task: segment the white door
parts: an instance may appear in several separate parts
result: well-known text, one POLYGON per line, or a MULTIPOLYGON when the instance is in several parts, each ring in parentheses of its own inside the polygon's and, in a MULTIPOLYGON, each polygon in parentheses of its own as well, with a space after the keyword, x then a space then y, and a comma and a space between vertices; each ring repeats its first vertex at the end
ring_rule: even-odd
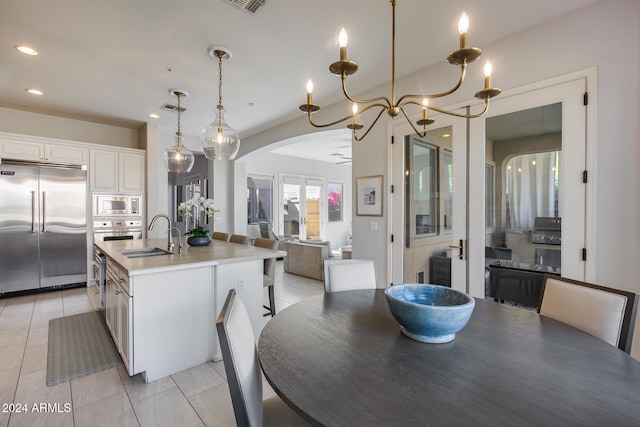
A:
MULTIPOLYGON (((537 118, 545 128, 554 118, 545 116, 557 106, 561 113, 560 134, 560 153, 557 157, 558 161, 557 190, 555 214, 530 214, 534 216, 556 216, 561 219, 561 245, 556 246, 533 243, 533 225, 519 225, 513 230, 513 224, 507 227, 516 237, 506 246, 513 246, 515 252, 517 247, 526 246, 533 254, 534 246, 540 246, 543 250, 560 251, 561 276, 585 281, 586 263, 583 259, 583 249, 587 248, 586 233, 587 207, 587 188, 583 180, 583 174, 587 167, 586 107, 583 102, 588 80, 584 75, 532 89, 518 90, 504 94, 492 102, 488 114, 482 119, 470 120, 470 157, 469 172, 472 177, 486 177, 487 158, 492 156, 487 150, 487 123, 497 118, 521 113, 527 118, 526 111, 538 111, 541 115, 537 118)), ((485 283, 484 279, 485 263, 484 256, 485 246, 494 246, 493 242, 489 241, 490 232, 486 216, 490 211, 485 204, 487 191, 485 179, 470 179, 469 184, 469 209, 479 215, 469 215, 469 284, 471 295, 478 297, 485 296, 485 283)), ((523 137, 518 140, 525 146, 521 151, 539 156, 550 152, 538 138, 533 139, 523 137)), ((508 164, 496 164, 497 176, 506 176, 508 164)), ((538 126, 527 119, 519 121, 518 127, 538 126)), ((526 263, 539 264, 538 259, 520 259, 526 263)), ((536 190, 535 196, 542 197, 542 191, 536 190)), ((557 129, 550 129, 548 136, 557 129)), ((535 166, 535 158, 529 161, 535 166)), ((521 171, 508 171, 517 174, 521 171)), ((497 205, 496 210, 502 209, 497 205)))
POLYGON ((281 178, 282 212, 282 224, 281 228, 284 236, 293 236, 303 240, 307 239, 312 240, 321 240, 323 237, 323 225, 325 221, 324 214, 324 181, 320 178, 293 176, 284 176, 281 178))
POLYGON ((424 138, 416 135, 408 123, 398 123, 393 126, 392 165, 392 178, 394 189, 390 197, 391 227, 393 238, 390 261, 390 282, 394 284, 422 282, 429 283, 429 257, 436 256, 447 265, 456 264, 447 280, 453 288, 466 292, 466 185, 466 133, 464 119, 441 115, 432 115, 436 122, 429 126, 428 133, 424 138), (464 246, 453 248, 449 246, 464 246))
MULTIPOLYGON (((580 76, 511 91, 492 101, 488 114, 484 118, 466 120, 447 116, 432 116, 437 121, 429 127, 432 131, 451 126, 451 151, 453 171, 452 215, 451 229, 424 237, 423 244, 410 241, 418 220, 407 201, 407 189, 406 180, 413 172, 406 167, 406 141, 414 132, 406 122, 392 125, 394 141, 392 146, 391 167, 394 188, 390 201, 392 241, 389 260, 391 283, 413 283, 418 281, 420 271, 429 271, 429 259, 444 254, 451 258, 451 287, 481 298, 485 297, 485 246, 492 246, 487 240, 487 210, 485 184, 488 163, 486 145, 485 120, 499 115, 559 103, 562 111, 562 152, 560 172, 560 210, 562 214, 562 276, 584 280, 587 267, 582 259, 583 249, 588 247, 585 236, 587 203, 585 186, 582 179, 586 164, 586 110, 583 103, 587 77, 580 76), (457 246, 463 246, 462 258, 457 246)), ((446 199, 440 193, 437 198, 441 219, 446 207, 446 199)), ((439 179, 446 179, 446 174, 439 173, 439 179)), ((445 187, 441 184, 438 189, 441 193, 445 187)), ((423 282, 430 282, 426 274, 423 282)))

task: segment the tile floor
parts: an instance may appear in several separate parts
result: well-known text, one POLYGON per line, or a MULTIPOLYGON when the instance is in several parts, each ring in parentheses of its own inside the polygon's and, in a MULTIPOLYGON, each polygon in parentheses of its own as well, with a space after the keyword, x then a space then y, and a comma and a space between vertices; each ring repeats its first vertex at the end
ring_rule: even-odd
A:
MULTIPOLYGON (((92 288, 82 288, 4 299, 0 299, 0 406, 0 427, 11 426, 199 426, 236 426, 224 370, 223 362, 210 362, 147 384, 140 375, 130 377, 123 366, 52 387, 45 386, 48 331, 48 323, 51 319, 97 309, 97 301, 92 288), (27 412, 16 412, 26 407, 27 412)), ((284 273, 281 260, 276 266, 276 308, 280 310, 302 299, 323 293, 322 282, 284 273)), ((274 393, 265 382, 265 396, 274 393)), ((265 316, 265 323, 271 318, 265 316)))

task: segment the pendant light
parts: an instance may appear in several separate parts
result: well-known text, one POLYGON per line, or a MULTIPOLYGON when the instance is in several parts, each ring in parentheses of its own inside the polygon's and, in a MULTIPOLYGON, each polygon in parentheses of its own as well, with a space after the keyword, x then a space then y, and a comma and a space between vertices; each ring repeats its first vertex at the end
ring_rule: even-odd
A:
POLYGON ((202 149, 206 158, 214 160, 233 160, 237 154, 240 146, 240 138, 236 131, 226 123, 225 116, 225 110, 222 104, 222 61, 228 59, 232 56, 231 52, 226 48, 219 46, 212 46, 208 48, 208 52, 211 57, 218 60, 218 93, 219 95, 215 113, 216 115, 214 121, 202 131, 201 136, 202 149))
POLYGON ((178 98, 177 110, 178 114, 178 124, 177 131, 175 134, 175 143, 173 146, 166 148, 163 152, 163 160, 168 171, 174 173, 185 173, 190 171, 193 167, 195 158, 193 152, 182 145, 181 122, 180 123, 181 114, 180 99, 189 95, 186 92, 174 89, 170 89, 169 92, 178 98))

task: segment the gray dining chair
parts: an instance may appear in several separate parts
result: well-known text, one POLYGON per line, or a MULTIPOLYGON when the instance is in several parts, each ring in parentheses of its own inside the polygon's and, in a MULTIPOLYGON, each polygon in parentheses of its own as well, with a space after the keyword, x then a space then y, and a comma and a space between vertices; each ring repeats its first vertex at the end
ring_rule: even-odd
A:
POLYGON ((329 293, 348 290, 371 289, 377 289, 375 265, 375 261, 371 259, 326 259, 324 262, 324 279, 325 293, 329 293))
MULTIPOLYGON (((269 311, 263 315, 266 316, 273 316, 276 314, 274 290, 275 278, 275 272, 276 258, 264 259, 263 280, 263 287, 267 287, 268 289, 269 306, 263 305, 264 308, 269 311)), ((277 250, 278 246, 278 241, 264 238, 256 238, 253 246, 277 250)))
POLYGON ((229 238, 229 242, 242 244, 247 245, 249 244, 249 237, 244 235, 232 234, 229 238))
POLYGON ((237 426, 241 427, 250 426, 304 426, 310 425, 299 416, 277 396, 263 400, 262 378, 252 325, 246 307, 236 293, 235 289, 231 289, 216 322, 216 327, 221 347, 222 355, 237 426))
POLYGON ((228 233, 220 232, 213 232, 211 236, 212 238, 212 239, 224 241, 228 241, 229 237, 229 235, 228 233))
POLYGON ((540 314, 570 325, 597 337, 610 344, 630 353, 639 297, 634 293, 564 278, 552 275, 545 275, 538 310, 540 314))

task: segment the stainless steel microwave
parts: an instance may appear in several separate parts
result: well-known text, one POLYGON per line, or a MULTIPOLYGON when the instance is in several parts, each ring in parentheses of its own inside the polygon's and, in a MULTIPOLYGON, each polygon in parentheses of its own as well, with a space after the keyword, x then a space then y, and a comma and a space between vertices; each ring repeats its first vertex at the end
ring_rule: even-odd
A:
POLYGON ((141 216, 142 196, 140 195, 102 194, 93 194, 93 217, 111 217, 134 216, 141 216))

